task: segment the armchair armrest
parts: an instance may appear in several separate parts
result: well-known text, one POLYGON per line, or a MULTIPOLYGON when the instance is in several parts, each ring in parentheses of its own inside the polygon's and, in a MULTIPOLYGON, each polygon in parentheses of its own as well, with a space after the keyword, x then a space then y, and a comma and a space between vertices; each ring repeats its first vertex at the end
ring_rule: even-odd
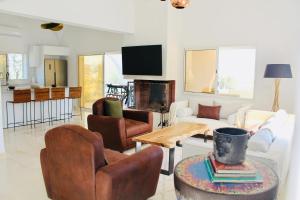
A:
POLYGON ((40 157, 42 172, 46 188, 47 194, 50 199, 52 199, 52 191, 50 183, 50 177, 48 169, 47 154, 46 148, 45 148, 43 149, 42 149, 40 153, 40 157))
POLYGON ((124 147, 126 146, 126 139, 125 122, 123 118, 115 118, 107 116, 93 115, 89 115, 87 120, 88 122, 88 129, 94 132, 98 132, 102 135, 103 139, 104 145, 107 148, 113 149, 122 152, 124 147))
POLYGON ((163 157, 163 153, 160 147, 152 146, 131 156, 113 164, 104 167, 99 169, 96 174, 96 192, 97 200, 105 200, 120 199, 124 200, 141 199, 146 199, 154 195, 156 191, 158 181, 163 157))
POLYGON ((132 110, 123 110, 123 116, 128 119, 132 119, 137 121, 141 121, 149 124, 153 124, 153 113, 148 111, 132 110))

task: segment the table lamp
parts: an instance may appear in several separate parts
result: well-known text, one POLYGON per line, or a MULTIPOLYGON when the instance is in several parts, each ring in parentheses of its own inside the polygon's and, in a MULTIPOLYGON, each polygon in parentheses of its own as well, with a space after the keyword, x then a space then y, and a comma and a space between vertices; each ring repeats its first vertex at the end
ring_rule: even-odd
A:
POLYGON ((275 78, 275 93, 273 106, 272 108, 273 112, 277 112, 279 109, 279 104, 280 86, 280 82, 281 78, 293 78, 292 75, 291 66, 288 64, 268 64, 265 71, 264 78, 275 78))

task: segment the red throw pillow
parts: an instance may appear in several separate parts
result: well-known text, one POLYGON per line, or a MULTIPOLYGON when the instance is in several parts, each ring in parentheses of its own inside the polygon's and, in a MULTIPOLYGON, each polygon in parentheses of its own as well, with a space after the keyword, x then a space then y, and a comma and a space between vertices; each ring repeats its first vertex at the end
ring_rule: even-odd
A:
POLYGON ((221 106, 207 106, 199 104, 198 107, 198 113, 197 117, 200 118, 206 118, 219 120, 220 118, 220 114, 221 106))

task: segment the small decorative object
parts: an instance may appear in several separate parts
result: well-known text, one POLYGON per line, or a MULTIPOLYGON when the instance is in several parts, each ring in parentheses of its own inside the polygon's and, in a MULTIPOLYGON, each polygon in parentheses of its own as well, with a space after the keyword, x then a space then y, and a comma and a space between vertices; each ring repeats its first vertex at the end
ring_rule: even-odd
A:
POLYGON ((15 88, 15 86, 11 85, 9 85, 8 88, 10 90, 14 90, 15 88))
POLYGON ((275 78, 275 93, 273 105, 272 109, 274 113, 278 111, 280 107, 279 106, 280 87, 280 79, 283 78, 293 78, 291 68, 292 67, 288 64, 268 64, 265 71, 264 78, 275 78))
MULTIPOLYGON (((173 7, 174 7, 178 9, 183 9, 189 5, 189 0, 170 0, 173 7)), ((160 1, 164 1, 166 0, 162 0, 160 1)))
POLYGON ((248 141, 250 136, 248 134, 246 130, 237 128, 221 128, 213 131, 214 149, 214 154, 217 161, 224 164, 233 165, 237 165, 242 163, 245 161, 245 157, 247 148, 248 141))
POLYGON ((54 31, 59 31, 63 29, 64 25, 61 23, 54 23, 53 22, 49 23, 41 24, 41 28, 44 29, 46 29, 54 31))

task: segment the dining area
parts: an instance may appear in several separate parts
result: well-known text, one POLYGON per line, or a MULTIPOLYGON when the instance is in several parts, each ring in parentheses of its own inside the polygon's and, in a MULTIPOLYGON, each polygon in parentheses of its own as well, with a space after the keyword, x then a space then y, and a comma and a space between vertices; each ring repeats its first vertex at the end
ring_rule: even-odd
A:
POLYGON ((34 88, 28 87, 22 87, 11 89, 7 87, 2 87, 2 123, 4 129, 12 129, 15 131, 17 127, 22 127, 26 126, 34 129, 37 125, 46 123, 52 126, 56 121, 61 121, 65 122, 78 114, 75 115, 74 111, 74 107, 79 107, 79 115, 81 115, 81 106, 77 106, 81 99, 82 89, 81 87, 38 87, 34 88))

